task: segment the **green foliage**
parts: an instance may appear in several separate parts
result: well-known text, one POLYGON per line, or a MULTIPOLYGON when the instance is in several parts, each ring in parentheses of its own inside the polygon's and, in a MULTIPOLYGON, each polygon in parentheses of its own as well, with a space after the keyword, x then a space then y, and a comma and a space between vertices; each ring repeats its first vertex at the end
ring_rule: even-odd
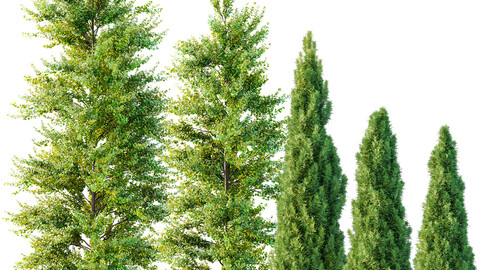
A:
POLYGON ((424 209, 423 223, 419 235, 418 251, 414 260, 415 269, 423 270, 444 269, 473 270, 477 268, 474 265, 474 255, 472 249, 468 244, 467 231, 467 216, 464 204, 463 194, 465 187, 463 182, 457 171, 457 160, 456 145, 451 136, 448 126, 443 126, 440 130, 440 136, 439 141, 432 152, 428 165, 431 179, 424 209))
POLYGON ((297 60, 297 68, 295 72, 295 87, 292 92, 291 117, 288 122, 288 135, 285 160, 284 171, 280 178, 280 193, 277 203, 278 226, 275 243, 275 257, 274 261, 275 269, 297 269, 301 270, 314 269, 342 269, 345 262, 345 256, 343 244, 344 237, 338 223, 345 200, 346 177, 342 173, 336 151, 331 138, 326 132, 325 126, 330 117, 331 111, 331 103, 328 99, 328 88, 322 77, 322 65, 316 54, 316 44, 312 39, 312 33, 308 32, 303 41, 303 51, 297 60))
POLYGON ((177 269, 209 269, 209 263, 219 262, 223 269, 253 269, 266 258, 265 246, 273 243, 272 231, 275 225, 260 216, 263 206, 255 203, 255 198, 261 197, 267 199, 275 194, 275 178, 281 162, 272 160, 274 154, 281 149, 283 137, 283 122, 274 120, 281 109, 276 109, 286 98, 277 94, 265 96, 260 94, 261 88, 267 79, 265 75, 266 63, 260 58, 267 48, 263 43, 268 33, 267 27, 260 24, 263 13, 253 6, 235 10, 232 1, 212 1, 215 13, 210 19, 211 35, 181 42, 177 45, 178 55, 171 72, 183 83, 180 97, 172 102, 171 112, 178 117, 178 121, 171 122, 168 127, 172 139, 167 146, 168 154, 165 162, 177 172, 176 191, 169 204, 170 215, 161 241, 162 259, 171 264, 177 269))
POLYGON ((396 136, 392 134, 389 120, 386 109, 382 108, 370 116, 369 126, 362 141, 359 152, 356 157, 358 166, 356 173, 358 196, 352 203, 353 225, 354 234, 350 231, 351 246, 345 267, 346 270, 376 269, 380 270, 393 269, 401 270, 412 269, 409 262, 410 250, 410 239, 411 229, 405 219, 405 210, 401 202, 403 185, 400 175, 400 170, 396 155, 396 136))
POLYGON ((20 212, 11 214, 10 221, 19 227, 17 233, 31 240, 33 252, 18 263, 17 269, 156 269, 152 264, 156 259, 155 242, 146 234, 164 215, 164 194, 165 170, 155 158, 162 151, 158 145, 164 133, 160 115, 164 107, 163 94, 151 84, 161 79, 151 70, 140 69, 148 60, 149 56, 142 56, 141 51, 155 48, 163 35, 153 32, 159 22, 159 9, 150 3, 143 6, 134 6, 134 1, 119 0, 34 0, 35 10, 26 10, 30 20, 36 23, 38 32, 31 35, 47 39, 50 43, 47 47, 61 46, 62 52, 58 59, 44 62, 43 71, 36 70, 34 76, 26 77, 32 88, 24 98, 25 103, 16 105, 22 119, 39 118, 45 120, 38 130, 44 139, 35 142, 35 154, 16 161, 18 182, 13 183, 19 191, 33 194, 37 200, 32 204, 22 204, 20 212))

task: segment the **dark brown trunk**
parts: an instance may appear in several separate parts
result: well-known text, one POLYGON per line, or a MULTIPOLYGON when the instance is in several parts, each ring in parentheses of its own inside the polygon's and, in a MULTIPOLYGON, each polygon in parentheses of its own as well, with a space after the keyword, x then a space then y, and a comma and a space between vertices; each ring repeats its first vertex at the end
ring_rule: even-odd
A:
MULTIPOLYGON (((231 182, 230 176, 231 178, 230 171, 230 166, 228 162, 224 159, 224 185, 227 197, 227 203, 229 200, 229 196, 228 192, 230 188, 230 180, 231 182)), ((225 232, 227 232, 228 224, 229 220, 228 211, 226 216, 225 223, 225 232)))
POLYGON ((97 212, 96 214, 97 208, 96 210, 97 198, 97 193, 95 192, 91 192, 91 208, 92 218, 96 217, 97 212))
MULTIPOLYGON (((95 16, 91 18, 91 47, 92 53, 94 52, 95 48, 95 16)), ((95 1, 93 0, 91 2, 92 6, 92 10, 96 9, 95 8, 95 1)))

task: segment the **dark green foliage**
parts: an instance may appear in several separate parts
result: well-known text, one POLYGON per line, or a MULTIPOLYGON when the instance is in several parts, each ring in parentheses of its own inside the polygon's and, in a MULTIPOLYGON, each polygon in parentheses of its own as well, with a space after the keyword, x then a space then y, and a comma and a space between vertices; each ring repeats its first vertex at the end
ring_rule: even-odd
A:
POLYGON ((463 182, 457 171, 457 162, 456 143, 453 141, 447 126, 443 126, 440 130, 440 136, 439 141, 432 152, 428 165, 431 178, 428 192, 424 209, 423 223, 419 235, 418 251, 414 260, 415 269, 422 270, 450 269, 453 270, 473 270, 477 268, 474 265, 474 255, 472 249, 468 244, 467 231, 467 216, 465 208, 463 195, 465 187, 463 182))
POLYGON ((266 260, 265 246, 272 244, 274 224, 261 217, 263 206, 255 203, 255 197, 270 198, 275 192, 275 178, 281 162, 271 160, 280 149, 284 136, 282 127, 284 122, 274 120, 280 109, 276 109, 286 98, 276 95, 260 95, 261 88, 266 81, 266 64, 261 58, 266 49, 264 42, 268 32, 265 26, 259 26, 264 13, 253 7, 234 9, 232 0, 211 0, 215 13, 210 19, 211 35, 182 42, 177 45, 178 56, 171 71, 182 81, 181 96, 172 102, 171 112, 179 118, 168 126, 173 140, 168 145, 167 164, 177 172, 176 191, 169 204, 170 214, 161 241, 162 258, 176 269, 210 269, 210 263, 219 262, 223 269, 256 269, 256 265, 266 260))
POLYGON ((284 171, 280 178, 280 193, 277 203, 278 228, 276 233, 274 266, 277 270, 284 269, 289 270, 328 269, 337 270, 342 269, 345 262, 344 243, 344 236, 339 227, 339 220, 345 200, 346 178, 342 173, 336 151, 331 138, 326 132, 325 126, 330 117, 331 111, 331 103, 328 99, 328 88, 322 77, 322 65, 316 54, 316 44, 312 39, 312 33, 308 32, 303 41, 303 51, 297 60, 297 68, 295 72, 295 87, 292 91, 291 116, 288 122, 288 136, 286 148, 284 171))
POLYGON ((159 21, 159 9, 150 4, 136 7, 134 1, 120 0, 34 0, 35 10, 27 10, 28 18, 36 23, 38 32, 32 35, 47 39, 50 43, 49 47, 60 46, 62 50, 60 57, 51 61, 45 61, 42 70, 37 70, 34 76, 26 77, 33 89, 24 98, 25 103, 17 106, 23 119, 38 118, 45 120, 39 131, 44 138, 36 143, 35 154, 26 159, 17 159, 17 191, 32 193, 37 198, 35 203, 22 205, 19 212, 11 215, 10 220, 20 228, 17 232, 31 240, 33 251, 16 266, 21 269, 155 269, 156 253, 154 242, 146 233, 153 223, 158 222, 164 215, 164 170, 155 159, 160 149, 158 145, 163 135, 160 115, 164 108, 162 94, 151 84, 159 80, 152 70, 141 69, 149 57, 138 54, 143 50, 154 49, 163 35, 153 32, 159 21))
POLYGON ((387 111, 383 107, 370 116, 369 126, 362 141, 359 152, 356 157, 358 166, 356 173, 358 196, 352 203, 353 211, 353 227, 354 233, 350 232, 351 246, 345 267, 346 270, 355 270, 370 269, 381 270, 392 269, 402 270, 411 269, 409 260, 410 254, 410 237, 411 229, 405 219, 405 210, 402 204, 402 191, 404 184, 400 176, 400 168, 397 162, 396 149, 396 136, 392 134, 387 111))

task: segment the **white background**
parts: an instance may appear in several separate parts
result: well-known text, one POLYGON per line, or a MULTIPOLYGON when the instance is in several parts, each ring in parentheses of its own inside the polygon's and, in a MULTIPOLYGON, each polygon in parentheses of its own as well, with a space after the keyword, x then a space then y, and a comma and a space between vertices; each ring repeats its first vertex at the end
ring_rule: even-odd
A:
MULTIPOLYGON (((317 43, 318 55, 323 61, 325 79, 329 81, 330 98, 333 103, 333 115, 327 127, 338 150, 342 167, 348 178, 347 199, 341 221, 341 228, 346 232, 351 226, 351 199, 356 197, 356 185, 354 177, 356 166, 355 156, 372 112, 383 106, 387 108, 393 128, 398 140, 398 158, 405 184, 403 202, 406 208, 407 218, 412 228, 412 259, 415 254, 415 246, 422 219, 422 205, 425 200, 429 179, 427 164, 431 152, 437 141, 439 128, 446 123, 450 126, 452 135, 457 142, 459 171, 466 185, 465 200, 469 221, 469 241, 476 254, 480 255, 480 213, 474 208, 480 204, 479 188, 480 172, 480 118, 479 96, 480 84, 480 5, 477 1, 409 0, 395 1, 375 0, 350 1, 338 0, 260 0, 256 4, 266 7, 265 20, 271 26, 268 42, 272 44, 266 55, 269 65, 269 82, 264 86, 265 93, 271 93, 280 87, 284 93, 289 94, 293 85, 293 72, 304 34, 310 29, 317 43)), ((19 96, 26 93, 28 86, 23 79, 23 75, 32 73, 31 63, 40 64, 39 58, 49 58, 53 51, 42 48, 43 41, 23 37, 21 33, 34 30, 33 24, 24 20, 20 4, 31 6, 30 0, 3 1, 0 11, 0 61, 0 183, 0 217, 6 217, 5 211, 17 211, 17 200, 25 200, 24 195, 12 196, 13 189, 3 183, 14 181, 10 175, 13 168, 11 160, 14 155, 24 157, 33 152, 31 140, 36 136, 33 126, 39 122, 10 119, 7 115, 16 113, 10 103, 18 100, 19 96)), ((170 29, 155 57, 163 65, 169 65, 175 42, 208 33, 207 19, 212 10, 208 0, 161 0, 156 2, 163 7, 163 22, 159 30, 170 29)), ((14 235, 12 225, 0 220, 0 269, 13 269, 14 262, 30 251, 28 241, 14 235)), ((271 203, 264 215, 275 216, 275 206, 271 203)), ((161 88, 176 90, 169 81, 161 88)), ((236 6, 243 6, 247 1, 238 0, 236 6)), ((346 247, 351 246, 346 235, 346 247)), ((288 103, 284 115, 289 114, 288 103)))

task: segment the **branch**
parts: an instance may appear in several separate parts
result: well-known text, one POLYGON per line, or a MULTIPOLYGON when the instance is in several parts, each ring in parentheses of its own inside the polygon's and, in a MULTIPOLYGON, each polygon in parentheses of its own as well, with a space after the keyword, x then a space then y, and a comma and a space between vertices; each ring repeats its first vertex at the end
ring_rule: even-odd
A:
POLYGON ((83 242, 87 245, 88 248, 92 248, 91 247, 88 242, 86 242, 83 238, 81 239, 82 241, 83 242))
POLYGON ((218 96, 219 95, 215 94, 216 100, 220 103, 223 108, 224 106, 224 111, 227 116, 230 116, 227 111, 226 109, 227 101, 225 101, 225 103, 219 100, 218 96))
POLYGON ((216 173, 214 174, 219 180, 223 181, 224 179, 221 174, 216 173))
POLYGON ((208 130, 198 128, 192 127, 192 129, 199 131, 205 134, 212 134, 213 136, 213 132, 208 130))
POLYGON ((70 244, 79 248, 84 249, 88 251, 92 250, 90 248, 79 243, 72 243, 70 244))
POLYGON ((236 179, 238 180, 234 180, 232 183, 231 181, 231 185, 233 185, 241 182, 240 179, 236 179))
POLYGON ((110 225, 106 232, 100 237, 104 239, 105 240, 107 240, 113 232, 119 225, 128 221, 128 219, 124 219, 114 224, 110 225))
POLYGON ((76 242, 70 243, 71 245, 84 249, 88 251, 91 251, 91 246, 82 238, 81 237, 81 241, 86 244, 84 245, 83 246, 80 242, 76 242))
POLYGON ((90 193, 91 197, 91 204, 90 202, 91 210, 91 215, 93 219, 96 215, 96 202, 97 204, 96 197, 96 192, 92 192, 90 193))

